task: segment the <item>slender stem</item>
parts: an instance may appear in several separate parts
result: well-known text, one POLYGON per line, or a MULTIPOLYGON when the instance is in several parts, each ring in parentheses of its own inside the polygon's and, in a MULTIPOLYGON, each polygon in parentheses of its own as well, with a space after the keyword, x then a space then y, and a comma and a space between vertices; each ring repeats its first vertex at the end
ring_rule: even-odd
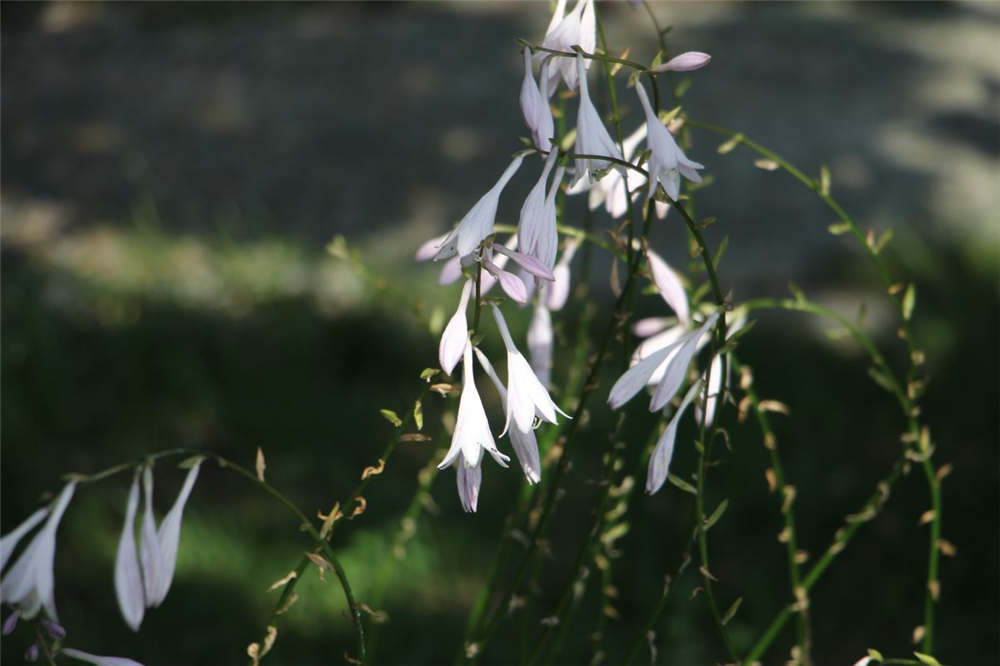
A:
POLYGON ((517 39, 518 43, 529 48, 534 52, 544 52, 558 56, 570 58, 576 58, 578 54, 587 59, 595 60, 623 65, 641 71, 647 71, 648 67, 634 61, 612 57, 605 54, 591 53, 587 53, 581 49, 577 51, 563 51, 547 48, 522 39, 517 39))

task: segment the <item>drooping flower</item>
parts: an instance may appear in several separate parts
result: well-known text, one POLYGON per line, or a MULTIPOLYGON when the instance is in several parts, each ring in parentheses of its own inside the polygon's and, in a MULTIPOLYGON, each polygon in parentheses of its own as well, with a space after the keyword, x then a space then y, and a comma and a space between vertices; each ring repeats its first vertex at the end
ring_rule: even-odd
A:
POLYGON ((6 565, 7 561, 21 539, 48 515, 49 511, 46 506, 37 510, 13 530, 0 540, 0 572, 6 565))
POLYGON ((468 513, 474 513, 477 509, 479 492, 481 487, 482 477, 481 461, 475 465, 468 465, 465 460, 464 455, 460 453, 456 462, 456 481, 458 494, 464 511, 468 513))
POLYGON ((492 233, 500 194, 522 163, 524 157, 520 155, 513 159, 496 184, 479 199, 445 240, 434 256, 435 261, 452 257, 456 255, 463 257, 474 251, 484 239, 492 233))
POLYGON ((680 419, 690 403, 694 399, 701 387, 701 381, 695 381, 690 388, 660 437, 652 453, 648 464, 646 486, 646 492, 651 495, 659 490, 667 478, 672 457, 678 424, 680 419))
POLYGON ((140 527, 140 540, 139 547, 143 578, 144 593, 147 607, 153 606, 151 602, 161 585, 161 580, 165 572, 165 566, 156 531, 156 523, 153 511, 153 484, 152 467, 147 465, 142 468, 142 483, 144 499, 143 515, 140 527))
POLYGON ((54 597, 54 561, 57 529, 60 521, 75 490, 76 482, 72 481, 66 484, 55 501, 47 520, 0 582, 0 601, 15 607, 23 618, 29 619, 35 616, 43 606, 50 619, 58 621, 54 597))
POLYGON ((137 469, 128 495, 125 518, 117 551, 114 575, 115 590, 120 609, 126 624, 134 631, 138 631, 143 618, 146 606, 146 599, 135 541, 134 524, 139 501, 139 486, 140 470, 137 469))
POLYGON ((548 59, 544 60, 539 74, 540 86, 535 82, 532 67, 532 54, 530 48, 524 47, 524 60, 525 72, 519 99, 522 112, 526 124, 532 134, 533 142, 538 149, 544 152, 550 151, 552 146, 551 140, 554 135, 554 124, 548 97, 549 78, 548 73, 548 59))
POLYGON ((180 537, 180 532, 184 509, 198 475, 202 459, 200 458, 193 463, 188 471, 181 489, 174 503, 161 523, 157 533, 157 537, 161 554, 163 569, 158 586, 154 591, 154 595, 146 601, 152 606, 159 606, 165 598, 171 585, 175 569, 180 537))
POLYGON ((569 265, 580 243, 579 239, 571 238, 566 243, 562 255, 553 270, 554 280, 543 287, 541 299, 550 311, 560 311, 568 299, 571 283, 571 277, 569 265))
POLYGON ((439 362, 441 367, 446 373, 451 374, 462 355, 468 340, 468 326, 466 312, 473 286, 473 282, 470 278, 463 286, 457 309, 449 321, 442 334, 439 345, 439 362))
POLYGON ((711 60, 711 56, 707 53, 692 51, 679 54, 668 61, 650 69, 651 72, 656 73, 671 71, 683 72, 697 70, 707 65, 711 60))
MULTIPOLYGON (((593 0, 579 0, 572 10, 564 16, 565 0, 559 0, 542 44, 545 48, 562 51, 570 51, 574 46, 578 46, 588 53, 593 53, 596 45, 596 18, 593 0)), ((549 76, 548 94, 550 95, 555 91, 560 75, 570 91, 576 89, 578 80, 584 77, 568 58, 558 58, 549 76)), ((583 65, 584 69, 590 66, 589 61, 583 65)))
POLYGON ((498 450, 492 435, 482 402, 474 380, 471 344, 467 343, 463 355, 463 386, 454 430, 450 447, 445 457, 437 467, 442 470, 455 462, 460 453, 463 457, 463 464, 468 467, 475 467, 480 463, 483 450, 487 451, 500 465, 506 467, 509 458, 498 450))
POLYGON ((498 307, 493 304, 492 309, 495 321, 503 339, 507 352, 507 394, 506 417, 504 432, 508 430, 512 419, 517 430, 526 432, 532 429, 536 416, 551 423, 556 423, 556 411, 568 417, 554 402, 514 343, 502 314, 498 307))
POLYGON ((514 300, 520 303, 526 303, 528 300, 528 293, 527 288, 522 280, 518 276, 511 272, 505 270, 492 261, 492 248, 484 250, 482 260, 482 268, 494 278, 498 282, 505 293, 514 300))
POLYGON ((554 338, 550 311, 540 299, 534 306, 532 318, 527 333, 527 342, 529 353, 530 365, 543 386, 548 386, 551 381, 551 372, 554 338))
POLYGON ((676 201, 679 196, 681 175, 696 183, 703 182, 696 169, 704 169, 703 165, 689 160, 677 144, 670 132, 661 122, 652 108, 642 84, 637 82, 635 87, 647 120, 647 143, 651 151, 648 167, 649 177, 649 187, 648 196, 653 197, 658 183, 662 184, 668 195, 676 201))
POLYGON ((134 660, 122 657, 104 656, 91 654, 83 651, 71 648, 60 648, 59 654, 97 666, 143 666, 141 663, 134 660))
MULTIPOLYGON (((574 152, 578 154, 604 156, 623 159, 619 147, 610 136, 590 98, 586 80, 584 58, 578 54, 576 60, 580 81, 580 97, 577 122, 577 134, 574 152)), ((598 179, 603 171, 611 165, 610 161, 592 158, 577 158, 575 162, 575 175, 577 181, 586 177, 592 181, 598 179)))
POLYGON ((654 283, 666 304, 671 307, 676 314, 680 323, 686 326, 690 326, 690 318, 688 301, 685 289, 677 273, 656 253, 651 250, 647 250, 647 259, 654 283))
POLYGON ((719 312, 710 315, 697 330, 683 334, 678 340, 651 354, 634 365, 619 378, 611 389, 608 400, 612 409, 617 409, 627 402, 643 388, 660 365, 670 357, 661 379, 653 395, 649 409, 653 412, 659 411, 671 400, 683 382, 688 367, 696 351, 700 339, 711 327, 719 317, 719 312))
POLYGON ((521 208, 517 233, 519 250, 523 253, 537 258, 539 262, 551 271, 554 266, 558 243, 556 224, 555 197, 562 179, 563 167, 558 168, 551 189, 546 193, 547 178, 558 156, 558 151, 552 150, 546 159, 541 176, 527 196, 521 208))
MULTIPOLYGON (((522 432, 516 427, 507 431, 516 455, 527 480, 531 484, 539 482, 541 477, 541 466, 536 437, 533 430, 522 432)), ((507 392, 491 363, 482 351, 477 347, 475 352, 481 366, 493 383, 499 395, 505 412, 507 408, 507 392)))

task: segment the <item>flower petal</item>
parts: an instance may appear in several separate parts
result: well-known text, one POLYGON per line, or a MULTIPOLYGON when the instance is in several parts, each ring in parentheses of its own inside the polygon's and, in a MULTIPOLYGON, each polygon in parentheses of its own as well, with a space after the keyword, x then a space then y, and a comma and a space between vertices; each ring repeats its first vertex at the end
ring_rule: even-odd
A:
POLYGON ((542 385, 549 386, 551 379, 551 370, 554 339, 550 311, 541 303, 537 303, 534 308, 532 319, 527 332, 527 342, 531 366, 542 385))
POLYGON ((146 606, 145 594, 136 546, 134 526, 139 500, 139 481, 140 473, 137 469, 127 498, 126 512, 117 552, 114 573, 114 583, 119 607, 126 624, 134 631, 138 631, 141 624, 146 606))
POLYGON ((61 648, 58 653, 74 659, 92 664, 95 666, 144 666, 140 663, 129 658, 96 655, 71 648, 61 648))
POLYGON ((202 459, 198 459, 192 466, 187 473, 181 490, 173 505, 163 520, 157 533, 163 566, 163 570, 156 593, 156 597, 151 600, 153 606, 159 606, 165 598, 171 585, 176 563, 184 508, 198 475, 202 459))
POLYGON ((469 512, 476 512, 479 492, 481 486, 482 474, 481 465, 470 466, 462 459, 456 466, 456 478, 458 493, 464 511, 469 512))
POLYGON ((680 349, 670 361, 666 370, 664 377, 659 384, 651 400, 650 411, 655 412, 663 408, 673 397, 684 381, 688 367, 694 355, 697 351, 698 342, 718 318, 719 313, 713 313, 699 329, 682 337, 683 344, 680 349))
POLYGON ((677 427, 680 419, 687 407, 697 394, 701 386, 701 381, 694 383, 668 424, 658 441, 650 458, 647 471, 646 492, 651 495, 661 488, 667 477, 675 443, 677 427))
POLYGON ((25 520, 0 540, 0 570, 3 569, 20 540, 49 514, 48 507, 44 507, 37 510, 33 513, 25 520))
POLYGON ((439 362, 443 370, 450 375, 461 357, 468 341, 468 327, 466 311, 472 290, 472 280, 467 280, 463 287, 457 309, 445 328, 439 343, 439 362))
POLYGON ((683 342, 677 341, 651 354, 631 367, 616 381, 609 394, 608 401, 611 409, 617 409, 633 398, 647 383, 650 377, 673 350, 683 342))
POLYGON ((682 324, 690 326, 689 306, 685 289, 677 273, 656 253, 651 250, 647 250, 647 257, 653 280, 663 299, 673 310, 682 324))
POLYGON ((164 570, 152 505, 153 501, 153 484, 152 467, 146 466, 143 470, 144 511, 140 531, 140 556, 143 573, 143 579, 147 608, 153 605, 152 601, 156 596, 164 570))

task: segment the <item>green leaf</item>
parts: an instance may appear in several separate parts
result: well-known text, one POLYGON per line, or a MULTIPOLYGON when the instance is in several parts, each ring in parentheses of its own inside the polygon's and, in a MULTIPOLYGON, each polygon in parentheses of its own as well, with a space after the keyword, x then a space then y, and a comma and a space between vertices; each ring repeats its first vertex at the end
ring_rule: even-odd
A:
POLYGON ((875 254, 879 254, 890 241, 893 237, 894 233, 892 229, 888 229, 882 234, 875 243, 872 249, 875 254))
POLYGON ((870 648, 868 650, 868 655, 870 658, 880 662, 884 661, 884 658, 880 652, 874 649, 870 648))
POLYGON ((879 386, 891 393, 895 393, 895 384, 886 372, 874 366, 868 367, 868 373, 879 386))
POLYGON ((722 144, 718 146, 717 151, 718 154, 725 154, 730 152, 736 148, 743 140, 743 133, 737 133, 722 144))
POLYGON ((698 221, 696 225, 700 230, 704 230, 713 224, 717 221, 717 217, 713 216, 709 216, 698 221))
POLYGON ((704 530, 707 532, 721 518, 728 506, 728 500, 724 499, 704 523, 704 530))
POLYGON ((836 235, 841 235, 851 230, 851 225, 846 222, 840 222, 828 225, 828 230, 831 234, 836 235))
POLYGON ((738 597, 732 604, 728 609, 723 616, 720 623, 724 626, 731 620, 738 610, 742 602, 742 597, 738 597))
POLYGON ((672 474, 668 474, 668 481, 681 490, 689 493, 693 495, 697 495, 697 490, 692 485, 680 478, 672 474))
POLYGON ((807 301, 807 300, 801 288, 797 286, 794 282, 789 282, 788 287, 794 296, 797 303, 803 303, 807 301))
POLYGON ((929 666, 941 666, 940 662, 933 656, 918 652, 914 651, 913 653, 920 662, 929 666))
POLYGON ((413 414, 414 420, 418 430, 422 430, 423 425, 422 402, 418 399, 415 403, 413 410, 413 414))
POLYGON ((902 300, 902 313, 904 320, 909 321, 912 315, 915 304, 915 300, 916 296, 915 291, 915 287, 911 282, 907 287, 906 291, 902 300))
POLYGON ((678 99, 682 98, 685 93, 689 89, 693 82, 692 78, 689 76, 681 80, 674 90, 674 96, 678 99))
POLYGON ((717 250, 716 251, 712 261, 713 267, 717 269, 726 250, 728 246, 728 235, 723 237, 717 250))
POLYGON ((433 377, 440 373, 440 369, 434 368, 425 368, 420 374, 420 378, 426 382, 430 382, 433 377))
POLYGON ((396 427, 400 427, 402 425, 402 421, 394 411, 389 409, 381 409, 380 412, 382 416, 396 427))

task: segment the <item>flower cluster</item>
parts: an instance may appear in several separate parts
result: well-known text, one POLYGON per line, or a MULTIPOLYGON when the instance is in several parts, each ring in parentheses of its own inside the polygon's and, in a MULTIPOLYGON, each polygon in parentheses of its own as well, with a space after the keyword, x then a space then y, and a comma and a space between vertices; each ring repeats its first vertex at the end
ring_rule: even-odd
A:
MULTIPOLYGON (((146 609, 160 605, 169 591, 175 567, 184 508, 195 483, 201 462, 200 458, 193 460, 177 500, 157 528, 152 505, 153 481, 151 465, 144 465, 136 469, 126 505, 125 520, 117 552, 114 576, 115 589, 120 609, 127 625, 134 631, 138 630, 146 609), (141 476, 144 504, 138 550, 135 535, 135 523, 139 502, 141 476)), ((117 657, 103 657, 60 645, 67 632, 59 625, 55 601, 54 565, 57 531, 61 520, 75 492, 78 481, 69 481, 50 506, 39 509, 0 540, 0 572, 4 569, 22 539, 44 520, 45 522, 0 580, 0 601, 14 609, 3 623, 3 635, 13 633, 19 619, 32 620, 44 609, 41 625, 58 647, 58 653, 74 659, 103 666, 123 666, 138 665, 134 660, 117 657)), ((40 646, 34 642, 24 657, 28 661, 37 660, 40 646)))
MULTIPOLYGON (((440 368, 452 375, 461 360, 463 384, 451 445, 439 467, 456 466, 459 498, 465 511, 476 511, 482 476, 483 451, 505 468, 510 460, 498 448, 474 379, 474 356, 497 390, 506 416, 500 437, 509 433, 513 450, 529 483, 540 482, 541 468, 534 430, 543 422, 556 423, 558 408, 549 394, 554 339, 551 313, 562 308, 569 294, 570 266, 579 239, 567 237, 560 259, 556 198, 561 189, 570 194, 589 192, 588 205, 592 210, 603 204, 614 219, 623 216, 644 187, 660 218, 666 215, 669 205, 657 195, 660 186, 672 202, 679 198, 681 177, 700 183, 701 164, 688 159, 651 105, 642 83, 634 86, 646 119, 626 140, 615 142, 591 98, 587 77, 596 46, 596 18, 593 0, 579 0, 567 13, 565 0, 559 0, 540 47, 535 53, 526 46, 519 104, 534 149, 516 155, 498 179, 450 232, 426 242, 416 253, 417 260, 445 261, 437 282, 444 286, 464 279, 456 310, 442 332, 439 347, 440 368), (521 206, 517 229, 503 242, 497 241, 496 220, 501 194, 533 151, 543 156, 540 173, 521 206), (483 350, 473 344, 467 312, 473 301, 478 322, 480 309, 488 304, 507 353, 506 384, 499 377, 483 350), (573 155, 561 152, 549 100, 561 84, 578 95, 573 155), (497 302, 483 300, 496 283, 510 299, 520 304, 532 303, 532 317, 526 338, 530 361, 520 352, 497 302), (568 166, 573 165, 569 187, 562 187, 568 166), (638 151, 644 140, 648 151, 638 151)), ((656 377, 657 385, 650 409, 662 411, 687 380, 687 370, 721 313, 709 312, 697 326, 691 322, 685 289, 673 271, 651 251, 647 260, 656 286, 677 315, 679 328, 670 329, 671 340, 656 347, 663 334, 645 341, 636 352, 635 364, 613 387, 608 403, 616 410, 656 377)), ((677 421, 698 392, 701 379, 692 383, 651 459, 647 490, 654 493, 665 480, 677 421)), ((653 71, 689 71, 706 65, 709 55, 690 51, 659 66, 653 71)))

